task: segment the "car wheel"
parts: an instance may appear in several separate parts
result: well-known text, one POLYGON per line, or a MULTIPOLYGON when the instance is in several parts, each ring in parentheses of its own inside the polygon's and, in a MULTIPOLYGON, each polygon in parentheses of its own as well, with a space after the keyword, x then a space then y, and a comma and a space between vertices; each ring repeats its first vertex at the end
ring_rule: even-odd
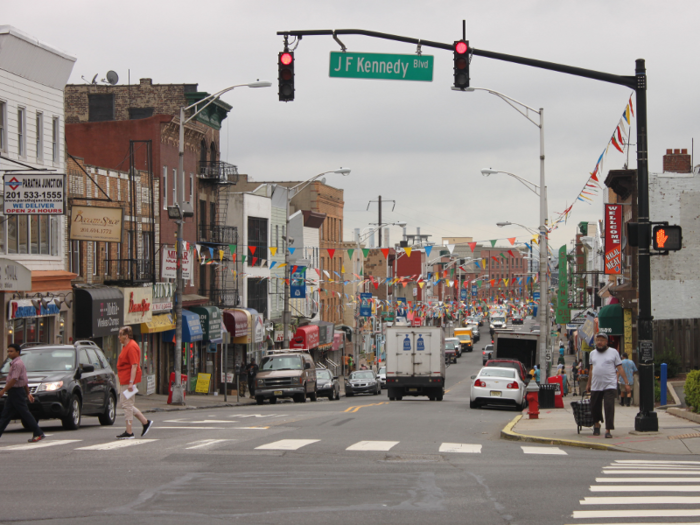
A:
POLYGON ((398 396, 396 396, 396 400, 399 401, 403 400, 402 399, 402 396, 400 395, 398 396))
POLYGON ((116 400, 114 396, 110 394, 108 397, 107 405, 106 405, 104 413, 98 416, 98 419, 101 425, 106 426, 110 426, 114 424, 116 419, 116 400))
POLYGON ((435 396, 431 395, 428 396, 428 397, 430 401, 434 401, 435 400, 435 396))
POLYGON ((80 426, 82 413, 80 399, 77 395, 73 395, 70 399, 68 404, 69 408, 68 414, 62 419, 62 423, 63 427, 67 430, 77 430, 80 426))
POLYGON ((516 404, 515 408, 517 409, 515 410, 520 412, 522 411, 524 407, 523 408, 523 404, 516 404))
POLYGON ((261 396, 256 396, 255 398, 257 405, 263 405, 264 401, 264 398, 261 396))
POLYGON ((331 401, 333 401, 335 397, 335 393, 333 390, 328 396, 328 400, 331 401))
POLYGON ((313 402, 317 401, 317 392, 315 391, 311 393, 310 393, 308 397, 313 402))
POLYGON ((294 401, 297 403, 305 403, 306 401, 306 395, 304 394, 299 394, 294 397, 294 401))
POLYGON ((346 397, 352 397, 354 394, 351 392, 346 392, 346 397))
POLYGON ((441 393, 437 395, 436 394, 435 399, 438 401, 442 401, 443 399, 444 394, 441 393))
POLYGON ((470 409, 477 409, 479 408, 479 404, 477 402, 473 401, 470 400, 470 409))
POLYGON ((277 400, 277 398, 275 397, 271 397, 269 400, 270 404, 276 404, 277 400))

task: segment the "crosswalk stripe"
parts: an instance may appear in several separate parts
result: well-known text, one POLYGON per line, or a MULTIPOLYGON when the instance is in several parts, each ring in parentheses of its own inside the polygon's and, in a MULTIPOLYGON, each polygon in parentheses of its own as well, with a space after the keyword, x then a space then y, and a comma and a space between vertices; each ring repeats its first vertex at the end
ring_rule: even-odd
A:
POLYGON ((651 517, 695 517, 700 516, 700 509, 652 509, 648 510, 640 509, 627 509, 625 510, 607 510, 585 511, 573 511, 573 518, 578 519, 605 518, 642 518, 651 517))
POLYGON ((596 478, 595 483, 635 483, 640 482, 663 483, 700 482, 700 477, 691 478, 693 477, 686 478, 678 477, 646 477, 642 478, 636 477, 610 477, 606 478, 596 478))
POLYGON ((629 496, 627 497, 587 497, 579 502, 582 505, 630 505, 663 504, 700 504, 700 497, 690 496, 629 496))
POLYGON ((476 444, 450 443, 442 443, 439 449, 439 452, 450 453, 474 453, 478 454, 481 453, 482 445, 476 444))
POLYGON ((613 470, 621 469, 638 470, 648 469, 649 470, 672 469, 682 470, 687 471, 693 471, 700 472, 700 468, 696 466, 684 465, 610 465, 603 468, 613 470))
MULTIPOLYGON (((648 522, 638 523, 636 522, 632 523, 616 522, 614 523, 589 523, 586 525, 678 525, 678 522, 674 523, 668 522, 648 522)), ((683 525, 700 525, 700 522, 683 522, 683 525)), ((568 525, 574 525, 572 524, 565 524, 568 525)))
POLYGON ((626 475, 639 474, 648 474, 671 475, 696 475, 700 474, 700 472, 696 471, 670 470, 611 470, 604 468, 603 474, 607 475, 628 474, 626 475))
POLYGON ((228 441, 232 441, 227 439, 206 439, 208 440, 196 441, 187 444, 192 446, 186 446, 187 450, 203 448, 216 444, 228 441))
POLYGON ((557 447, 541 447, 525 446, 521 446, 523 453, 528 454, 558 455, 568 455, 567 452, 557 447))
POLYGON ((133 446, 145 444, 153 442, 158 441, 157 439, 135 439, 131 440, 121 440, 115 441, 83 447, 78 448, 75 450, 111 450, 129 447, 129 446, 133 446))
POLYGON ((302 447, 318 442, 320 440, 310 439, 286 439, 278 441, 256 447, 256 450, 297 450, 302 447))
POLYGON ((613 485, 597 486, 595 485, 590 487, 590 492, 700 492, 700 485, 613 485))
POLYGON ((679 464, 700 465, 700 461, 678 461, 656 460, 616 460, 615 463, 618 464, 659 464, 666 465, 675 464, 679 464))
POLYGON ((400 442, 397 441, 361 441, 354 444, 345 449, 351 451, 388 451, 400 442))
POLYGON ((0 451, 17 451, 56 446, 64 445, 79 442, 83 440, 51 440, 49 441, 43 441, 35 443, 31 443, 15 445, 0 447, 0 451))

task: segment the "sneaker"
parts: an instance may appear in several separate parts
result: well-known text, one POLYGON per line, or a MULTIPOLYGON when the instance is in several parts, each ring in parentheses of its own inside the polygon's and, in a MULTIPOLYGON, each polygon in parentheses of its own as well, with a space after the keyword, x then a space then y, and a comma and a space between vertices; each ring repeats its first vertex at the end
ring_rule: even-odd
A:
POLYGON ((33 443, 38 442, 42 440, 46 437, 43 433, 42 435, 36 436, 35 436, 27 441, 30 443, 33 443))
POLYGON ((143 429, 141 435, 141 437, 144 437, 148 432, 152 426, 153 425, 153 421, 151 420, 147 420, 147 422, 144 426, 143 424, 143 429))
POLYGON ((117 439, 120 440, 130 439, 134 439, 134 434, 132 433, 130 434, 125 431, 125 432, 117 436, 117 439))

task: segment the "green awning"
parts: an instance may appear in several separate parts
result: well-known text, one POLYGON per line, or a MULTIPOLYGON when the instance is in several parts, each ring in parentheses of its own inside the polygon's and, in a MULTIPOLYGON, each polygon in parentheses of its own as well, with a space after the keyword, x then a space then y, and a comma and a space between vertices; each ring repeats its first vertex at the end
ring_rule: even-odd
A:
POLYGON ((598 319, 599 331, 608 335, 624 335, 624 325, 623 310, 620 304, 612 304, 602 307, 598 313, 598 319))

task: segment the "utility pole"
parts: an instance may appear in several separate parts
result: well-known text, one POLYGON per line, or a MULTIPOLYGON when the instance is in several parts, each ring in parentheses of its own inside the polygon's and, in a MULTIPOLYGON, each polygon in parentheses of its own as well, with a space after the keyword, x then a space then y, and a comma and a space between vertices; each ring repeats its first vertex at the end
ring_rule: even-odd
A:
POLYGON ((395 200, 386 200, 382 201, 382 197, 378 195, 378 200, 374 201, 374 200, 369 201, 367 208, 368 212, 372 202, 378 202, 378 222, 375 224, 371 223, 371 225, 378 226, 378 247, 381 248, 382 246, 382 230, 381 228, 383 224, 382 221, 382 202, 389 202, 393 203, 392 212, 394 211, 396 202, 395 200))

